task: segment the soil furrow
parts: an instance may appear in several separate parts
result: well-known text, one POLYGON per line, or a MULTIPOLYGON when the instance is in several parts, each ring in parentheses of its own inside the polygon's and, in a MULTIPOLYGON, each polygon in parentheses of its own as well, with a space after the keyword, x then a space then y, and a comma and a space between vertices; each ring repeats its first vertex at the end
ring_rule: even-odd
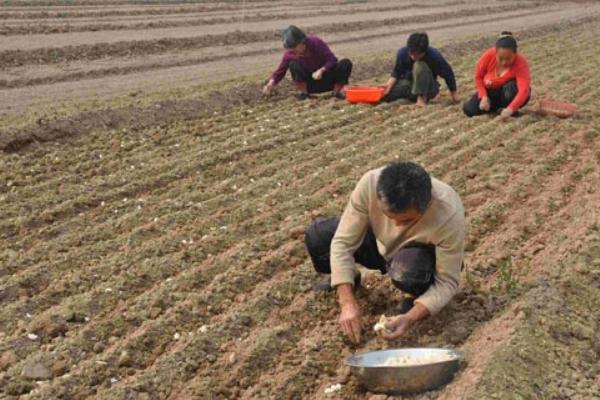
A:
MULTIPOLYGON (((197 110, 204 110, 207 114, 217 110, 226 110, 241 104, 260 101, 259 85, 245 85, 237 88, 235 97, 229 96, 227 101, 215 103, 215 98, 221 99, 227 97, 227 93, 218 96, 174 102, 161 102, 159 110, 155 107, 150 108, 128 107, 121 110, 103 110, 79 114, 76 118, 72 118, 54 121, 42 121, 38 124, 22 129, 0 133, 0 145, 7 151, 15 151, 35 141, 55 140, 59 138, 75 134, 80 135, 100 126, 115 126, 120 128, 137 129, 158 124, 161 121, 168 122, 175 119, 184 119, 197 116, 197 110), (130 115, 137 115, 136 120, 131 120, 130 115)), ((460 55, 470 51, 476 51, 491 42, 494 38, 484 38, 470 42, 447 46, 442 49, 445 53, 460 55)), ((375 62, 358 68, 356 79, 363 79, 374 74, 382 74, 387 68, 380 62, 375 62)), ((522 32, 519 36, 522 40, 550 33, 556 29, 553 25, 522 32)), ((579 21, 583 24, 595 21, 595 16, 579 21)), ((570 24, 564 23, 559 26, 565 28, 570 24)))
MULTIPOLYGON (((188 27, 223 24, 238 24, 244 22, 256 22, 296 18, 307 18, 321 16, 325 13, 334 11, 323 8, 316 11, 312 9, 304 12, 284 13, 252 14, 242 16, 209 18, 202 18, 170 21, 166 20, 158 20, 150 22, 141 22, 124 24, 114 23, 94 23, 82 25, 75 25, 71 24, 61 25, 54 24, 48 25, 38 21, 34 24, 22 25, 0 25, 0 36, 9 36, 33 34, 43 34, 100 31, 140 30, 187 26, 188 27)), ((408 9, 446 8, 462 3, 453 1, 436 5, 422 4, 383 6, 370 7, 364 10, 348 9, 335 10, 337 16, 353 14, 361 11, 368 20, 368 13, 381 12, 389 12, 408 9)), ((0 14, 0 20, 4 16, 0 14)))
MULTIPOLYGON (((0 396, 9 399, 86 398, 109 399, 140 398, 325 398, 324 389, 341 382, 340 398, 363 400, 371 395, 359 387, 342 361, 350 353, 386 347, 368 328, 359 346, 350 347, 340 334, 337 321, 339 309, 334 294, 315 294, 309 289, 316 278, 302 242, 303 227, 316 217, 340 214, 360 174, 396 157, 417 161, 460 193, 467 211, 468 239, 462 291, 437 315, 417 325, 392 347, 458 347, 467 350, 469 360, 450 386, 413 397, 417 400, 457 397, 506 397, 507 385, 532 395, 525 382, 542 382, 530 368, 540 364, 530 346, 540 346, 553 357, 566 360, 566 366, 548 366, 544 397, 593 397, 591 366, 595 365, 593 308, 578 282, 588 284, 590 294, 598 284, 596 269, 600 237, 592 205, 598 196, 599 159, 597 118, 600 98, 594 46, 598 28, 593 17, 574 27, 568 23, 525 32, 520 48, 530 61, 534 78, 534 98, 521 117, 501 123, 490 117, 464 118, 459 106, 450 105, 446 90, 431 106, 421 109, 399 103, 365 107, 324 99, 303 103, 281 98, 242 105, 257 98, 251 85, 237 95, 237 104, 193 112, 200 100, 187 100, 187 117, 161 120, 164 114, 128 130, 102 122, 89 133, 0 155, 0 201, 4 206, 0 251, 0 355, 12 350, 17 359, 0 370, 0 396), (533 110, 542 95, 578 101, 577 115, 565 120, 540 116, 533 110), (39 385, 24 375, 26 365, 47 364, 53 377, 39 385), (556 49, 557 40, 569 41, 571 54, 556 49), (519 373, 502 371, 505 364, 515 366, 519 373), (571 316, 567 324, 557 319, 567 311, 571 316)), ((385 276, 366 272, 358 296, 369 328, 381 314, 395 315, 401 295, 385 276)), ((442 48, 451 56, 463 100, 472 89, 471 76, 476 57, 491 41, 487 38, 442 48)), ((387 66, 377 59, 357 70, 357 77, 383 79, 387 66)))
MULTIPOLYGON (((280 36, 281 30, 270 30, 261 32, 241 31, 223 34, 207 35, 197 37, 177 38, 165 38, 153 40, 124 41, 112 43, 99 43, 95 44, 52 48, 42 48, 28 51, 22 50, 7 50, 0 52, 0 68, 6 68, 27 65, 58 63, 84 59, 90 61, 110 57, 138 56, 190 49, 195 49, 217 45, 222 46, 241 45, 264 41, 272 41, 280 36)), ((473 16, 487 16, 494 13, 506 12, 505 5, 472 10, 449 12, 408 17, 383 19, 377 21, 378 26, 396 26, 409 23, 421 23, 473 16)), ((342 31, 349 31, 354 32, 368 30, 373 28, 373 21, 339 23, 310 26, 308 32, 331 33, 342 31)), ((517 15, 511 15, 513 17, 540 14, 539 5, 532 4, 520 9, 517 15)), ((404 29, 372 35, 364 35, 361 40, 372 39, 378 37, 397 35, 404 33, 404 29)), ((481 19, 478 23, 495 20, 489 17, 481 19)), ((346 42, 343 39, 332 43, 333 44, 346 42)), ((456 26, 456 23, 447 26, 456 26)))

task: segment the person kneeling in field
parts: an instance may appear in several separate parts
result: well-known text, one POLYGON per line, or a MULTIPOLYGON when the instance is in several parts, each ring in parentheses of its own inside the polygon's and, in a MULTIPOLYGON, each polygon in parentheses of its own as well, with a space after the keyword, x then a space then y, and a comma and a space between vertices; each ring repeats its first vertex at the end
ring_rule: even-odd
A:
POLYGON ((308 36, 300 29, 292 25, 283 32, 283 45, 286 50, 280 63, 262 91, 268 96, 274 88, 284 77, 289 68, 294 82, 299 91, 297 97, 301 100, 308 99, 312 93, 320 93, 333 91, 335 98, 345 99, 344 86, 348 84, 352 69, 352 62, 347 59, 338 60, 325 42, 316 36, 308 36))
POLYGON ((429 40, 426 33, 414 33, 409 36, 406 47, 402 47, 398 50, 395 64, 385 88, 383 100, 389 102, 399 99, 407 99, 421 106, 425 105, 439 94, 440 85, 437 80, 438 75, 444 79, 450 92, 453 103, 458 103, 456 79, 452 68, 439 51, 429 45, 429 40))
POLYGON ((503 108, 500 114, 500 119, 504 120, 516 114, 519 109, 528 103, 531 91, 530 86, 530 73, 528 63, 525 57, 517 52, 517 43, 510 32, 503 32, 496 42, 496 46, 485 51, 478 61, 474 76, 475 85, 477 92, 463 106, 464 113, 469 117, 490 113, 494 113, 503 108))
POLYGON ((372 170, 362 176, 353 192, 341 218, 318 219, 309 226, 305 233, 305 243, 316 271, 325 275, 314 290, 332 290, 336 288, 341 308, 340 322, 342 331, 356 344, 361 340, 361 312, 353 290, 360 285, 360 275, 354 263, 359 263, 368 269, 377 270, 389 275, 394 285, 404 293, 404 299, 400 308, 401 315, 387 319, 383 335, 388 341, 401 337, 417 322, 440 311, 458 291, 464 252, 464 209, 458 194, 448 185, 432 177, 420 166, 411 162, 393 162, 383 168, 372 170))

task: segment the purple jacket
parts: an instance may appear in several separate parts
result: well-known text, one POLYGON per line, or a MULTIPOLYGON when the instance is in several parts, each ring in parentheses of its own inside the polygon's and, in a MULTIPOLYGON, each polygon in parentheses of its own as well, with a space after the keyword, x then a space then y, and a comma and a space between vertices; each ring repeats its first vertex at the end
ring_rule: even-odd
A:
POLYGON ((279 65, 271 77, 277 85, 282 80, 287 72, 290 61, 295 60, 299 61, 308 72, 312 73, 322 67, 327 71, 331 70, 337 63, 337 59, 325 42, 316 36, 309 36, 305 39, 306 51, 302 56, 297 56, 291 49, 285 51, 282 59, 279 65))

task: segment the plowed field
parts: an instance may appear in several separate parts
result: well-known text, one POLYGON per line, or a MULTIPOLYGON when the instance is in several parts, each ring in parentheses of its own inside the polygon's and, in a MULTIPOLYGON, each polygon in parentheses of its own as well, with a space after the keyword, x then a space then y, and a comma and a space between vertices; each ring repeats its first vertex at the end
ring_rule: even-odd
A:
MULTIPOLYGON (((419 2, 415 24, 429 29, 455 67, 462 100, 472 93, 471 75, 477 58, 503 25, 531 22, 530 28, 513 27, 532 68, 534 96, 522 116, 501 124, 489 117, 467 119, 445 92, 426 110, 400 103, 358 107, 326 97, 298 103, 285 85, 272 100, 259 97, 260 80, 279 56, 278 28, 289 18, 306 21, 308 30, 332 38, 334 51, 356 56, 355 81, 384 82, 395 49, 413 24, 403 25, 407 2, 347 2, 336 5, 306 1, 290 6, 276 2, 240 2, 167 4, 85 1, 42 7, 37 2, 5 2, 0 9, 0 62, 5 107, 0 142, 0 310, 0 398, 47 399, 369 399, 342 363, 353 352, 395 346, 463 347, 468 356, 454 382, 440 390, 405 398, 426 399, 600 399, 600 137, 600 54, 598 44, 600 25, 596 3, 527 2, 516 8, 509 2, 419 2), (468 214, 468 244, 462 291, 442 313, 422 323, 399 343, 385 344, 368 329, 361 345, 353 347, 339 335, 336 296, 310 291, 315 277, 303 246, 303 228, 316 217, 340 214, 359 176, 396 158, 415 160, 459 191, 468 214), (576 116, 565 120, 540 116, 535 110, 542 96, 577 102, 576 116), (202 69, 216 74, 236 54, 234 70, 248 64, 250 77, 212 83, 204 81, 202 69), (170 76, 167 93, 148 86, 146 71, 170 76), (70 37, 96 30, 123 40, 93 41, 94 33, 69 46, 70 37), (336 17, 327 23, 307 24, 316 14, 335 9, 336 17), (130 29, 147 31, 148 39, 127 41, 130 29), (48 375, 36 381, 23 372, 38 368, 48 375), (228 33, 241 20, 256 28, 228 33), (328 396, 323 389, 340 382, 343 390, 328 396), (188 81, 176 72, 186 68, 197 69, 188 81), (63 92, 65 85, 81 83, 81 91, 63 92), (455 30, 453 20, 475 21, 455 30), (142 92, 129 93, 139 82, 142 92)), ((358 296, 369 326, 397 309, 399 296, 384 275, 367 274, 358 296)))

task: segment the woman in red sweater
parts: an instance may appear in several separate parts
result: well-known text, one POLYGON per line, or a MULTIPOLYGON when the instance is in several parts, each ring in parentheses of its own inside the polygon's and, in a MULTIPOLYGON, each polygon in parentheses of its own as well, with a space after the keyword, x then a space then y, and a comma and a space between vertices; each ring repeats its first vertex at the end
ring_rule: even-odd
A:
POLYGON ((525 57, 517 52, 517 43, 510 32, 503 32, 497 41, 496 46, 485 51, 478 61, 474 76, 474 80, 477 92, 464 104, 463 111, 469 117, 496 112, 501 109, 500 118, 505 119, 516 114, 519 109, 528 103, 530 95, 530 75, 528 63, 525 57))

